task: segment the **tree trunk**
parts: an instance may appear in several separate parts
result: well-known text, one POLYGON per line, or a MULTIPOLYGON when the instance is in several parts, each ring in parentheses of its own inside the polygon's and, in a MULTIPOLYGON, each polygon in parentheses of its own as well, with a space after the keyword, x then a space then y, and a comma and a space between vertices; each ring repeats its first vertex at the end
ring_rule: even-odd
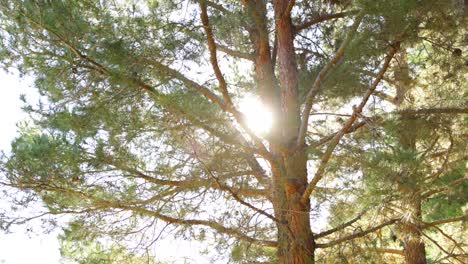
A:
POLYGON ((411 196, 407 198, 407 208, 405 208, 410 216, 410 218, 408 221, 402 220, 401 229, 403 236, 404 251, 405 259, 407 264, 427 264, 426 259, 425 246, 422 240, 422 230, 420 225, 421 217, 421 200, 419 191, 411 194, 411 196))
MULTIPOLYGON (((404 255, 407 264, 426 264, 426 259, 425 246, 422 237, 422 232, 421 225, 422 219, 420 189, 418 178, 422 176, 408 168, 403 168, 403 172, 400 179, 399 188, 403 198, 402 202, 404 214, 403 220, 399 223, 404 247, 404 255)), ((407 62, 406 53, 407 52, 403 51, 397 54, 398 65, 394 72, 397 85, 396 96, 393 103, 401 109, 411 85, 411 79, 407 62)), ((410 114, 401 114, 401 125, 398 132, 399 142, 404 149, 414 152, 417 151, 416 146, 418 126, 415 123, 415 116, 410 114)))
POLYGON ((274 203, 275 215, 280 222, 277 223, 278 231, 278 259, 280 264, 314 264, 314 256, 315 244, 310 222, 310 204, 308 200, 306 204, 301 203, 301 197, 306 187, 307 181, 306 158, 306 154, 302 152, 294 155, 283 157, 282 168, 275 172, 274 183, 274 203))
POLYGON ((276 216, 279 220, 278 227, 278 259, 280 264, 314 264, 314 253, 315 245, 310 223, 310 202, 302 203, 301 198, 307 185, 307 155, 303 149, 297 150, 296 145, 300 124, 300 118, 298 98, 298 71, 295 58, 294 35, 294 28, 291 20, 290 13, 293 2, 286 0, 274 0, 277 46, 277 56, 281 96, 281 115, 279 119, 279 141, 274 143, 281 145, 284 150, 276 152, 276 166, 273 183, 274 193, 273 201, 276 216))
MULTIPOLYGON (((421 225, 422 219, 420 189, 418 178, 422 176, 408 168, 403 168, 400 178, 399 187, 402 197, 402 209, 404 213, 400 226, 404 248, 405 259, 407 264, 426 264, 425 246, 422 237, 422 230, 421 225)), ((402 124, 399 134, 399 141, 403 148, 414 152, 416 151, 417 129, 414 123, 414 116, 406 115, 404 114, 401 116, 402 120, 402 124)))
POLYGON ((300 124, 300 116, 298 98, 298 71, 295 59, 294 36, 294 27, 288 12, 289 0, 274 0, 276 32, 277 52, 270 52, 269 37, 266 22, 266 1, 243 1, 248 8, 247 10, 253 19, 255 26, 249 34, 254 45, 256 57, 255 62, 255 69, 260 95, 264 104, 270 107, 275 117, 275 124, 269 135, 270 150, 274 157, 274 161, 270 163, 272 170, 272 199, 278 232, 278 244, 277 255, 279 264, 314 264, 314 254, 315 244, 310 223, 310 202, 301 203, 301 197, 307 185, 307 155, 304 149, 297 150, 296 145, 300 124), (279 85, 275 73, 275 65, 274 61, 278 61, 279 85), (271 56, 277 56, 277 60, 271 56))

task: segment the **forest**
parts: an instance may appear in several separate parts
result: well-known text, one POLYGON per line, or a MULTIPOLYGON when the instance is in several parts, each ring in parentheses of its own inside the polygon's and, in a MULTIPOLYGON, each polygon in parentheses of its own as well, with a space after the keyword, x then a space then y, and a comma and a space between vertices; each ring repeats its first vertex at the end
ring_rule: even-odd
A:
MULTIPOLYGON (((31 121, 20 125, 10 153, 0 152, 0 199, 10 206, 0 210, 0 231, 7 232, 16 226, 39 220, 46 230, 60 230, 61 257, 71 263, 172 263, 157 258, 158 241, 176 238, 201 244, 211 263, 254 263, 309 264, 355 263, 458 264, 468 263, 467 200, 468 78, 468 0, 79 0, 0 0, 0 68, 34 77, 34 89, 41 95, 38 103, 22 98, 31 121)), ((196 259, 173 263, 205 263, 196 259)))

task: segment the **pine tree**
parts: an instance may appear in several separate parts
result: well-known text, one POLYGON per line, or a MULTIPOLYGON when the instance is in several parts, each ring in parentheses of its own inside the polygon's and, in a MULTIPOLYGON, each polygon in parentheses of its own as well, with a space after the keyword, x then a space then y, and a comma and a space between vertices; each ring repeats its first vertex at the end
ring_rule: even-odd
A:
MULTIPOLYGON (((388 103, 378 102, 382 114, 367 118, 372 108, 367 105, 372 96, 388 97, 382 89, 402 56, 413 56, 405 61, 418 72, 428 74, 439 66, 450 75, 457 90, 463 82, 465 46, 454 46, 462 37, 463 17, 453 1, 418 0, 384 1, 295 1, 291 0, 195 1, 2 1, 0 7, 2 64, 5 69, 13 67, 36 76, 35 86, 47 100, 36 106, 27 107, 35 121, 34 126, 25 128, 12 145, 12 154, 3 158, 2 181, 8 197, 23 206, 38 200, 44 203, 49 215, 71 214, 73 230, 66 239, 80 241, 87 238, 72 235, 82 232, 119 241, 135 235, 148 245, 153 241, 140 230, 158 227, 157 220, 178 227, 178 235, 214 241, 220 253, 230 249, 229 257, 236 262, 316 263, 328 260, 324 253, 395 224, 405 229, 405 219, 395 214, 382 214, 372 225, 358 220, 364 215, 376 213, 388 201, 375 193, 364 202, 351 190, 363 190, 348 181, 374 157, 358 160, 345 156, 352 151, 366 152, 370 143, 385 146, 398 145, 388 163, 419 151, 416 141, 425 146, 428 138, 415 133, 412 117, 424 113, 419 106, 446 98, 446 91, 435 86, 432 100, 421 98, 422 104, 410 101, 407 108, 388 109, 388 103), (239 100, 248 93, 255 95, 272 113, 275 122, 269 132, 260 134, 249 127, 246 114, 239 110, 239 100), (428 39, 426 32, 438 37, 450 29, 446 42, 436 42, 450 51, 456 63, 446 65, 436 59, 440 51, 434 50, 422 55, 417 52, 428 39), (383 124, 408 128, 400 134, 398 128, 387 130, 382 138, 363 137, 361 144, 355 145, 359 131, 377 119, 383 124), (330 229, 316 231, 320 221, 310 217, 328 208, 330 229), (433 56, 429 71, 415 61, 422 56, 433 56), (360 226, 350 234, 346 232, 356 224, 360 226), (13 190, 23 190, 20 200, 13 190), (325 119, 315 118, 325 111, 325 119)), ((422 133, 443 134, 443 139, 430 152, 444 151, 451 130, 463 127, 458 112, 466 113, 466 105, 450 105, 454 115, 450 123, 429 121, 422 133)), ((464 169, 448 161, 451 169, 443 167, 441 182, 449 178, 454 185, 443 183, 449 189, 465 186, 466 178, 458 173, 464 169)), ((399 107, 409 93, 398 83, 404 83, 406 72, 395 73, 396 93, 391 99, 399 107)), ((416 189, 399 192, 401 201, 424 188, 421 182, 404 179, 398 187, 414 184, 416 189)), ((25 220, 6 213, 1 224, 5 228, 25 220)), ((410 162, 401 162, 401 178, 413 171, 410 162)), ((419 195, 416 204, 401 208, 408 211, 422 207, 419 195)), ((412 244, 404 239, 407 257, 412 244)), ((356 179, 356 184, 364 184, 367 176, 356 179)), ((457 154, 456 160, 464 160, 464 154, 457 154)), ((419 222, 423 214, 416 213, 419 222)), ((384 192, 392 190, 385 185, 384 192)))

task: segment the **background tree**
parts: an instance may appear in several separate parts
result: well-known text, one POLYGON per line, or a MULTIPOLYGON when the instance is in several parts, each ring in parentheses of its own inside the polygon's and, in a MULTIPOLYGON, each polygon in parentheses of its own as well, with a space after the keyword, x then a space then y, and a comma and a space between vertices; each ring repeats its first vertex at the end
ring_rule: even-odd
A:
MULTIPOLYGON (((351 144, 354 133, 375 119, 391 122, 393 116, 401 116, 401 109, 392 110, 385 102, 378 102, 379 116, 365 117, 373 108, 366 107, 372 95, 384 95, 382 80, 389 79, 388 69, 398 68, 393 58, 404 56, 407 51, 417 58, 418 45, 425 41, 424 30, 441 33, 447 28, 453 29, 450 40, 459 41, 463 33, 456 28, 463 16, 454 16, 443 28, 431 21, 452 15, 458 7, 451 1, 259 1, 132 1, 121 3, 106 1, 0 1, 2 65, 36 75, 36 86, 47 101, 27 108, 35 119, 35 127, 24 130, 13 144, 12 155, 4 158, 2 182, 9 198, 22 205, 42 200, 50 215, 71 214, 73 233, 92 232, 93 236, 128 242, 129 248, 133 237, 139 237, 143 249, 157 238, 156 233, 144 232, 165 223, 176 226, 180 235, 216 242, 219 252, 231 251, 228 257, 237 262, 313 263, 320 260, 325 248, 336 248, 396 223, 405 224, 400 214, 380 214, 372 223, 358 221, 364 213, 349 210, 339 213, 336 209, 351 206, 368 214, 381 212, 383 198, 364 203, 353 192, 365 177, 352 177, 361 170, 361 162, 343 156, 350 150, 367 151, 370 140, 358 145, 351 144), (267 133, 259 133, 248 126, 248 113, 240 113, 239 100, 248 93, 257 96, 263 106, 271 111, 275 123, 267 133), (313 216, 330 208, 330 230, 317 230, 321 222, 313 216), (310 118, 321 113, 344 116, 344 120, 310 118), (24 191, 20 197, 10 193, 17 189, 24 191), (349 235, 348 229, 357 223, 359 227, 349 235)), ((25 219, 6 213, 3 218, 4 228, 25 219)), ((442 43, 462 62, 463 49, 442 43)), ((454 118, 449 128, 462 127, 460 119, 454 118)), ((400 134, 399 145, 411 139, 411 135, 400 134)), ((396 101, 407 94, 397 87, 396 101)), ((382 137, 376 144, 390 146, 382 137)), ((440 142, 437 149, 443 151, 447 145, 440 142)), ((402 152, 419 150, 402 146, 402 152)), ((84 236, 67 237, 79 242, 84 236)), ((457 176, 458 186, 467 180, 457 176)), ((426 56, 435 56, 438 51, 430 51, 426 56)), ((460 74, 466 65, 458 63, 460 74)), ((401 171, 412 169, 403 163, 401 171)), ((424 69, 415 68, 417 75, 424 69)), ((421 106, 410 101, 411 107, 421 106)))
MULTIPOLYGON (((367 117, 369 129, 353 134, 355 142, 351 142, 346 148, 355 152, 349 163, 354 164, 361 161, 364 184, 363 193, 370 192, 360 197, 362 203, 366 204, 366 198, 379 199, 383 207, 381 213, 402 217, 395 227, 382 230, 360 242, 355 241, 352 245, 343 245, 343 249, 334 253, 349 259, 366 257, 375 259, 377 254, 392 254, 404 258, 406 263, 426 263, 426 258, 430 263, 449 260, 458 263, 466 262, 466 246, 463 239, 467 232, 462 225, 452 223, 466 220, 466 179, 465 175, 466 145, 464 141, 466 130, 460 126, 466 113, 465 90, 460 89, 466 81, 466 71, 463 64, 467 62, 456 53, 460 51, 458 46, 463 46, 463 39, 457 39, 457 32, 453 32, 460 12, 453 12, 452 18, 433 16, 433 20, 439 23, 438 29, 444 28, 444 34, 425 28, 421 29, 419 38, 424 42, 413 43, 411 52, 400 50, 393 71, 393 76, 388 76, 381 90, 376 93, 377 98, 389 104, 374 104, 374 117, 367 117), (396 106, 394 114, 383 119, 377 115, 385 111, 379 107, 396 106), (367 152, 357 151, 364 145, 367 152), (452 225, 440 226, 448 223, 452 225)), ((399 258, 390 260, 386 257, 381 262, 396 262, 399 258)), ((341 164, 347 157, 340 157, 341 164)), ((344 156, 351 154, 346 152, 344 156)))

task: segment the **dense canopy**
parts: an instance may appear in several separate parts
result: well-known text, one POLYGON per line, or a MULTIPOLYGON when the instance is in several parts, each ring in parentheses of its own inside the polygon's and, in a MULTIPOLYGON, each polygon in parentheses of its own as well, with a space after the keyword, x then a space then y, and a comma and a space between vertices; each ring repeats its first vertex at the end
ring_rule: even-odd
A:
POLYGON ((468 33, 466 27, 466 1, 452 0, 296 0, 198 0, 97 1, 0 0, 0 65, 6 70, 16 69, 35 78, 35 86, 41 96, 41 102, 24 105, 33 122, 21 127, 10 153, 4 153, 0 163, 0 187, 12 208, 0 213, 0 228, 6 229, 39 217, 50 226, 63 228, 61 253, 65 258, 80 263, 158 263, 151 252, 157 240, 170 234, 184 239, 202 241, 214 263, 468 263, 466 229, 468 185, 466 173, 468 33), (44 213, 31 213, 23 209, 34 204, 44 205, 44 213), (271 113, 272 125, 263 124, 258 112, 271 113), (245 98, 257 103, 247 111, 241 107, 245 98), (251 117, 261 126, 252 126, 251 117))

